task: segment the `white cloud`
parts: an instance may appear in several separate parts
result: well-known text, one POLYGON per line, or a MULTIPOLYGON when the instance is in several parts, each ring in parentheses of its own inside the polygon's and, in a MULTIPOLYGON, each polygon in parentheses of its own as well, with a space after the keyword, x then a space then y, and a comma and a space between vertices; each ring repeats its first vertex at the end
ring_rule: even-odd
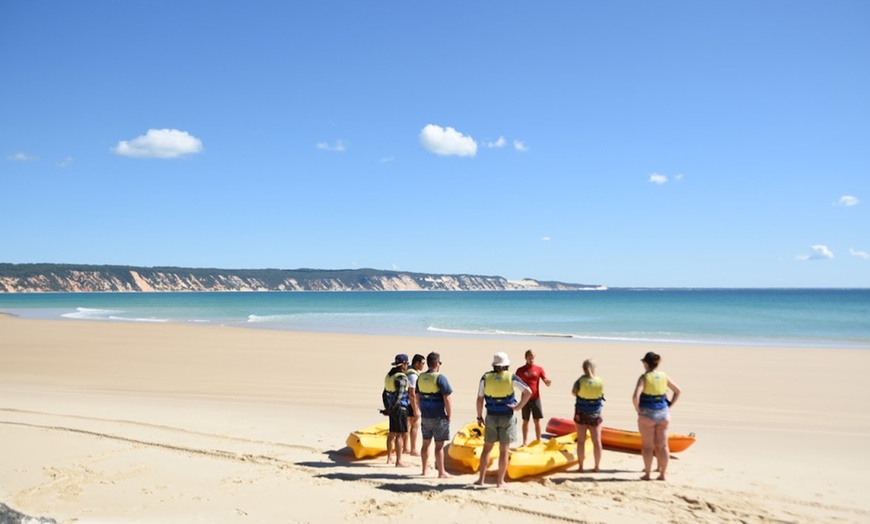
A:
POLYGON ((475 157, 477 150, 477 144, 472 137, 464 135, 451 127, 443 128, 433 124, 428 124, 421 131, 419 135, 420 144, 427 150, 438 155, 445 156, 468 156, 475 157))
POLYGON ((649 177, 649 182, 659 185, 665 184, 668 180, 667 176, 657 173, 652 173, 649 177))
POLYGON ((396 161, 394 156, 388 156, 380 159, 380 162, 383 163, 388 163, 396 161))
POLYGON ((501 136, 495 141, 486 142, 485 145, 488 148, 501 148, 505 146, 506 144, 506 139, 502 136, 501 136))
POLYGON ((523 141, 518 140, 514 140, 513 143, 515 149, 520 152, 527 152, 528 148, 523 141))
POLYGON ((21 152, 19 152, 12 155, 7 156, 7 160, 12 161, 17 161, 21 162, 34 161, 38 160, 38 157, 21 152))
POLYGON ((674 178, 676 181, 680 181, 683 179, 684 175, 682 174, 676 174, 674 177, 674 178))
POLYGON ((541 238, 541 241, 547 242, 551 241, 551 237, 547 236, 545 236, 541 238))
POLYGON ((317 149, 330 151, 343 152, 346 150, 345 146, 342 140, 337 140, 333 146, 325 142, 321 142, 316 145, 317 149))
POLYGON ((200 153, 203 149, 201 140, 191 135, 187 132, 173 129, 149 129, 146 134, 129 141, 123 140, 111 151, 119 155, 140 158, 176 158, 190 154, 200 153))
POLYGON ((55 165, 59 168, 65 168, 70 166, 73 162, 74 161, 72 157, 68 156, 61 161, 55 163, 55 165))
POLYGON ((833 253, 829 250, 827 246, 823 245, 814 245, 810 247, 812 251, 809 255, 800 255, 796 256, 796 259, 804 261, 811 260, 819 260, 830 259, 834 258, 833 253))
POLYGON ((850 248, 850 253, 851 255, 862 259, 869 260, 870 260, 870 253, 868 253, 864 251, 860 251, 853 249, 855 248, 850 248))
POLYGON ((843 207, 849 207, 857 205, 859 203, 859 199, 857 197, 850 195, 844 195, 839 198, 839 200, 834 204, 843 207))

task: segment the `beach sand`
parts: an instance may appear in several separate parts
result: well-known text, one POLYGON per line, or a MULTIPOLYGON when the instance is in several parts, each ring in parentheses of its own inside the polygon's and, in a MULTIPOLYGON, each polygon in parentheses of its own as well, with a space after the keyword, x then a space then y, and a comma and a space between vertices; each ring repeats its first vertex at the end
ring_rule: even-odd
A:
POLYGON ((853 350, 606 344, 547 338, 516 340, 440 337, 402 337, 299 333, 187 325, 26 320, 0 317, 0 502, 25 514, 65 523, 190 522, 420 522, 424 523, 564 521, 573 522, 869 522, 870 416, 865 376, 870 367, 870 351, 853 350), (451 480, 420 477, 420 459, 410 456, 411 469, 388 466, 384 457, 356 461, 344 445, 349 432, 385 420, 378 412, 384 376, 395 354, 439 351, 454 392, 453 432, 474 419, 476 384, 496 351, 508 352, 516 369, 526 348, 533 348, 554 385, 541 391, 545 417, 570 417, 574 411, 570 391, 583 359, 593 357, 606 384, 605 425, 627 429, 637 429, 630 397, 642 368, 639 358, 651 349, 663 355, 662 367, 684 390, 672 413, 672 433, 696 433, 698 441, 671 461, 667 482, 641 482, 641 456, 605 450, 600 473, 560 472, 510 483, 503 489, 473 487, 474 475, 457 471, 451 480))

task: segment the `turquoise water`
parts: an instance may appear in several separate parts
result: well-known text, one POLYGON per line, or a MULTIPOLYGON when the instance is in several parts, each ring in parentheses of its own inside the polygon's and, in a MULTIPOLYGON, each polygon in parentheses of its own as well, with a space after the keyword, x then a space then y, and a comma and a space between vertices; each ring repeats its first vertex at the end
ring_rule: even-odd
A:
POLYGON ((870 348, 870 290, 737 290, 613 289, 605 291, 555 292, 410 292, 106 293, 0 294, 0 312, 27 318, 114 322, 120 321, 210 324, 281 330, 432 336, 472 336, 512 338, 550 336, 589 340, 637 342, 855 348, 870 348))

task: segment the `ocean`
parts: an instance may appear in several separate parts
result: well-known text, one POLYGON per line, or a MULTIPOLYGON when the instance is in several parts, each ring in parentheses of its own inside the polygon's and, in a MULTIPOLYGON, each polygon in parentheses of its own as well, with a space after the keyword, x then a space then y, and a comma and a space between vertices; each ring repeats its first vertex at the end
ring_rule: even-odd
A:
POLYGON ((0 312, 24 318, 109 322, 152 322, 217 325, 280 330, 424 336, 459 336, 513 338, 553 337, 580 340, 649 343, 791 347, 851 348, 870 349, 870 289, 611 289, 602 291, 429 292, 225 292, 0 294, 0 312))

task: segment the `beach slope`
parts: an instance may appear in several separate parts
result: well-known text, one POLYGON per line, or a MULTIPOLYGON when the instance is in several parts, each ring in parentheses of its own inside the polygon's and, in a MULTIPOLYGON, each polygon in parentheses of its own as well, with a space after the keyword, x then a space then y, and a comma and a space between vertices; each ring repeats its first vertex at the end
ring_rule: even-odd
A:
POLYGON ((472 520, 526 523, 530 521, 606 522, 651 521, 694 522, 822 521, 865 522, 870 519, 866 472, 870 469, 870 420, 863 377, 870 366, 870 351, 853 350, 602 344, 547 338, 518 340, 321 334, 164 324, 26 320, 0 317, 0 502, 25 514, 69 522, 395 522, 410 514, 419 523, 472 520), (458 471, 449 481, 421 477, 419 457, 409 457, 410 469, 386 465, 384 457, 356 461, 343 444, 349 432, 384 420, 378 412, 383 378, 395 353, 441 352, 444 372, 455 390, 453 432, 473 419, 477 382, 496 351, 506 351, 517 366, 530 346, 554 383, 542 392, 545 416, 572 416, 571 386, 585 358, 594 357, 608 388, 604 415, 607 426, 635 429, 630 397, 643 353, 651 349, 663 355, 662 366, 685 391, 673 413, 672 431, 697 434, 697 444, 671 461, 668 482, 640 482, 641 457, 605 450, 600 473, 561 472, 509 483, 505 489, 471 487, 475 476, 458 471))

